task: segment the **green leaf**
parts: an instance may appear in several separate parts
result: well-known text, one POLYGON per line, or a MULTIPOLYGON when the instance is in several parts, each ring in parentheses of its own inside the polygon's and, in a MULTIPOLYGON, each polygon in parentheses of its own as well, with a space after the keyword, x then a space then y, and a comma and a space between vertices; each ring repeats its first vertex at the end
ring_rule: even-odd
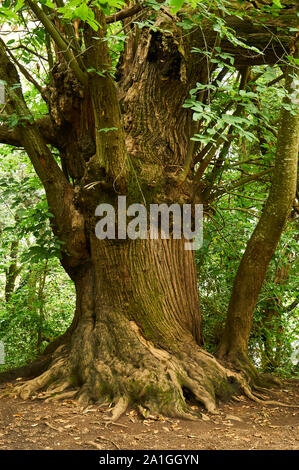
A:
POLYGON ((175 14, 180 10, 184 3, 184 0, 170 0, 171 12, 173 14, 175 14))
POLYGON ((15 12, 17 12, 23 7, 24 3, 25 0, 18 0, 16 6, 14 8, 15 12))
POLYGON ((104 128, 98 129, 99 134, 100 133, 102 132, 106 133, 110 131, 115 131, 119 129, 115 127, 110 127, 112 128, 104 128))
POLYGON ((79 6, 79 7, 75 9, 73 17, 74 16, 75 16, 83 21, 85 21, 89 18, 90 14, 90 10, 86 4, 84 2, 83 4, 79 6))

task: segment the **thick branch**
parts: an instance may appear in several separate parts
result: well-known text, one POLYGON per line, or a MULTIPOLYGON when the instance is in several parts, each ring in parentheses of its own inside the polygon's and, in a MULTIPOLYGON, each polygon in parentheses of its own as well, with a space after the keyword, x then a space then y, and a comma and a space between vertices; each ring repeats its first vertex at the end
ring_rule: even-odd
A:
POLYGON ((0 143, 10 145, 17 147, 22 147, 21 140, 20 142, 20 137, 16 131, 3 124, 0 124, 0 143))
MULTIPOLYGON (((54 158, 49 149, 36 123, 35 123, 23 97, 20 81, 16 68, 7 54, 4 42, 0 38, 0 75, 7 85, 7 92, 6 111, 10 114, 16 114, 19 119, 18 124, 15 131, 19 137, 21 143, 30 158, 31 162, 45 189, 49 206, 54 215, 55 233, 65 244, 66 249, 69 254, 69 263, 76 266, 83 258, 87 256, 85 235, 84 228, 84 220, 82 216, 75 207, 74 202, 74 192, 54 158), (22 119, 25 115, 27 119, 25 121, 22 119)), ((42 121, 41 127, 47 128, 46 123, 42 121)))
MULTIPOLYGON (((59 147, 50 117, 49 116, 45 116, 36 120, 35 123, 36 126, 39 130, 45 142, 59 149, 59 147)), ((14 128, 9 128, 6 124, 0 123, 0 143, 10 145, 17 147, 23 147, 23 144, 21 140, 19 132, 14 128)))
POLYGON ((139 4, 136 4, 136 5, 120 11, 114 14, 110 15, 106 17, 106 23, 108 24, 122 20, 133 16, 143 9, 144 7, 139 4))

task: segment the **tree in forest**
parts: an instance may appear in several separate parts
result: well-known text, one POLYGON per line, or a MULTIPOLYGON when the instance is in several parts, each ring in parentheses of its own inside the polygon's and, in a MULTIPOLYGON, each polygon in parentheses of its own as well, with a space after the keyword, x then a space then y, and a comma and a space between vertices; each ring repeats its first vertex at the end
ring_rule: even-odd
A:
MULTIPOLYGON (((210 352, 215 353, 221 340, 225 326, 226 314, 232 290, 234 278, 248 240, 262 212, 267 192, 266 188, 271 182, 263 183, 257 180, 242 190, 236 191, 223 195, 214 207, 216 212, 211 217, 207 216, 204 225, 204 243, 202 247, 196 254, 196 263, 199 280, 199 293, 203 322, 203 334, 204 346, 210 352)), ((258 365, 260 371, 273 373, 279 376, 293 376, 295 372, 296 342, 298 335, 298 301, 296 293, 297 269, 296 253, 297 249, 296 218, 296 206, 294 206, 283 233, 278 246, 269 266, 266 275, 253 316, 248 347, 248 356, 258 365)), ((249 163, 244 163, 243 168, 247 167, 249 163)))
POLYGON ((64 332, 69 325, 72 317, 73 305, 73 287, 72 282, 64 272, 59 263, 59 240, 53 236, 49 222, 51 216, 42 186, 32 168, 25 153, 20 149, 13 149, 8 146, 1 146, 0 173, 0 229, 1 233, 0 256, 0 339, 5 343, 6 359, 5 364, 0 366, 3 370, 27 363, 35 358, 39 349, 43 349, 52 339, 64 332))
POLYGON ((216 0, 184 4, 180 1, 139 3, 127 5, 121 1, 43 1, 19 0, 2 2, 1 13, 7 25, 27 30, 35 40, 18 44, 8 36, 0 40, 0 77, 5 86, 6 99, 1 111, 0 142, 24 148, 45 190, 50 211, 53 232, 63 244, 61 263, 76 287, 76 308, 72 324, 66 332, 46 349, 47 361, 42 361, 37 376, 20 387, 19 392, 24 400, 38 389, 46 389, 50 397, 74 396, 84 405, 91 400, 115 403, 111 417, 116 420, 129 404, 136 404, 142 413, 192 417, 193 413, 185 398, 191 395, 210 411, 215 411, 217 398, 227 398, 241 391, 253 398, 248 382, 254 382, 255 374, 250 374, 246 352, 251 316, 266 269, 280 235, 294 196, 295 167, 298 151, 298 116, 288 100, 284 104, 278 137, 273 184, 260 222, 249 244, 239 269, 228 316, 228 325, 220 352, 221 358, 229 357, 232 367, 202 349, 201 320, 193 252, 184 249, 185 239, 97 239, 95 208, 101 203, 108 203, 116 207, 118 195, 126 195, 128 203, 159 204, 203 203, 208 208, 231 143, 238 133, 244 133, 249 111, 244 105, 250 97, 251 67, 261 64, 281 65, 289 92, 296 93, 292 88, 298 60, 296 54, 296 8, 291 1, 257 4, 216 0), (230 72, 238 75, 239 99, 226 102, 219 123, 204 121, 213 101, 213 94, 230 72), (43 116, 38 118, 21 85, 25 79, 35 87, 43 99, 43 116), (47 53, 47 73, 33 73, 28 66, 30 54, 36 57, 47 53), (260 272, 252 286, 252 252, 259 245, 260 272), (115 37, 123 33, 124 47, 115 46, 115 37), (249 299, 244 291, 243 283, 250 286, 249 299), (243 278, 242 270, 249 268, 248 278, 243 278), (213 171, 204 178, 213 162, 213 171), (236 371, 233 367, 234 359, 238 359, 236 371))
MULTIPOLYGON (((253 313, 268 265, 278 243, 292 206, 296 192, 298 151, 299 143, 299 114, 292 115, 288 109, 282 109, 280 119, 277 143, 275 165, 272 182, 268 198, 266 202, 260 219, 248 243, 238 269, 234 284, 227 317, 226 329, 219 347, 218 356, 222 357, 226 355, 236 361, 247 362, 247 349, 253 313)), ((294 78, 289 71, 286 80, 286 86, 290 93, 288 100, 298 101, 296 90, 292 90, 294 78)))

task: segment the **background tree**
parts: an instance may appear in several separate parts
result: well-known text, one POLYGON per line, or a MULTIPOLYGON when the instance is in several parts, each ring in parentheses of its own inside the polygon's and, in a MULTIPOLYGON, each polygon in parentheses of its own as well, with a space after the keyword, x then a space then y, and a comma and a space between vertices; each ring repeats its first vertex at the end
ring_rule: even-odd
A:
POLYGON ((19 150, 2 146, 0 166, 1 173, 0 182, 0 217, 1 240, 0 249, 1 255, 0 274, 0 339, 5 342, 6 355, 6 362, 0 369, 5 369, 23 365, 35 358, 40 348, 47 346, 51 340, 62 334, 71 322, 74 304, 72 283, 59 265, 58 257, 60 252, 60 245, 53 235, 49 225, 50 212, 45 199, 44 191, 29 162, 27 157, 19 150), (11 259, 11 245, 17 246, 17 261, 11 259), (8 276, 14 266, 14 284, 8 276))
MULTIPOLYGON (((248 243, 237 272, 228 311, 226 328, 218 350, 218 357, 228 356, 231 360, 241 362, 247 361, 247 351, 253 313, 266 272, 269 263, 277 245, 289 214, 296 194, 298 153, 299 143, 299 113, 293 114, 288 108, 282 107, 277 142, 276 156, 271 187, 259 221, 248 243)), ((286 99, 288 104, 297 101, 297 94, 294 86, 296 79, 293 74, 293 68, 289 67, 286 72, 286 87, 289 95, 286 99)), ((298 50, 294 57, 299 57, 298 50)))

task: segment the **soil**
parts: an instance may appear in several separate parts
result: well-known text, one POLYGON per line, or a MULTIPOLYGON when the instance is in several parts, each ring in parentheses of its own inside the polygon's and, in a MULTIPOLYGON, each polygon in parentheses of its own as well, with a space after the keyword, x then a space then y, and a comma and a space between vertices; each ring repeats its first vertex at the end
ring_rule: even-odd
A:
MULTIPOLYGON (((75 450, 139 450, 173 450, 177 449, 200 450, 299 450, 299 409, 294 406, 299 404, 299 382, 294 380, 286 380, 281 389, 276 389, 267 394, 269 399, 289 404, 292 407, 286 407, 253 402, 243 396, 226 403, 219 403, 219 414, 215 415, 206 412, 202 409, 202 419, 194 422, 185 420, 164 418, 154 419, 149 418, 145 419, 134 410, 130 409, 114 424, 106 423, 109 407, 89 406, 84 409, 73 400, 55 401, 44 401, 42 393, 26 401, 8 395, 0 400, 0 450, 52 450, 56 449, 75 450)), ((15 382, 0 386, 0 395, 13 389, 15 382)))

